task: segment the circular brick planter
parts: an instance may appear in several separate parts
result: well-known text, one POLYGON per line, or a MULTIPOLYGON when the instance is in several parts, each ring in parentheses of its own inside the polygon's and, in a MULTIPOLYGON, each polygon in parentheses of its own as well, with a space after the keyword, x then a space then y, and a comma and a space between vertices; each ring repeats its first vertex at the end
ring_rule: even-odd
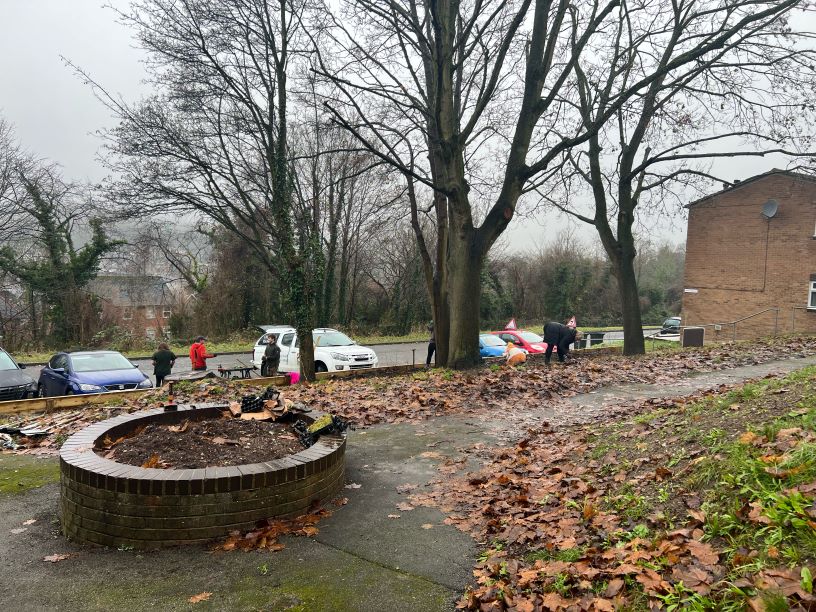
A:
MULTIPOLYGON (((97 455, 92 448, 107 436, 114 440, 148 423, 177 424, 185 420, 195 421, 218 418, 227 406, 209 405, 205 407, 181 407, 175 412, 165 412, 161 409, 119 416, 90 426, 70 437, 60 450, 62 527, 66 536, 79 541, 109 546, 148 549, 205 541, 227 535, 230 531, 252 529, 259 520, 275 517, 289 517, 303 514, 312 504, 332 497, 342 489, 344 482, 345 435, 323 435, 312 447, 282 459, 250 465, 181 470, 144 468, 121 464, 97 455)), ((310 422, 321 415, 314 412, 300 417, 310 422)))

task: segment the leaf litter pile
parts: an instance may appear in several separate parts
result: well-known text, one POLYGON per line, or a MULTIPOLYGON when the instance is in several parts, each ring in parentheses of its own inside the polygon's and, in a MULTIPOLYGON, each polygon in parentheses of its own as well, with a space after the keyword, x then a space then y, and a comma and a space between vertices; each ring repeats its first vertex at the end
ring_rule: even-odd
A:
POLYGON ((511 447, 484 451, 480 444, 474 451, 484 460, 481 470, 452 477, 443 463, 440 478, 411 496, 411 504, 438 507, 448 515, 445 522, 471 534, 485 549, 474 571, 475 582, 459 603, 459 608, 475 610, 636 610, 659 609, 726 610, 816 610, 813 588, 816 555, 816 368, 807 368, 786 377, 772 376, 737 387, 723 388, 683 398, 642 400, 619 407, 620 420, 554 429, 544 424, 511 447))
POLYGON ((208 467, 223 467, 264 462, 284 457, 299 452, 304 448, 291 425, 272 422, 236 419, 231 417, 194 422, 186 421, 179 425, 149 424, 131 436, 115 440, 106 439, 101 448, 95 449, 98 454, 119 463, 152 468, 192 469, 208 467))
MULTIPOLYGON (((709 346, 696 349, 651 353, 641 357, 599 356, 576 352, 573 362, 564 367, 559 365, 547 366, 539 360, 531 360, 522 367, 493 366, 464 372, 433 370, 406 376, 372 376, 367 378, 326 380, 312 385, 302 384, 285 389, 287 400, 341 416, 362 427, 379 423, 416 422, 447 414, 511 413, 519 407, 535 408, 562 398, 592 391, 601 387, 629 383, 670 383, 694 373, 707 372, 787 358, 816 355, 816 337, 786 337, 709 346)), ((17 429, 33 428, 42 433, 32 436, 11 434, 13 449, 17 453, 55 454, 66 438, 90 424, 125 413, 159 407, 167 401, 166 388, 158 388, 114 406, 89 406, 36 417, 10 417, 5 424, 17 429)), ((236 400, 244 395, 261 392, 263 388, 222 379, 212 379, 202 382, 184 382, 176 385, 175 401, 184 404, 236 400)))

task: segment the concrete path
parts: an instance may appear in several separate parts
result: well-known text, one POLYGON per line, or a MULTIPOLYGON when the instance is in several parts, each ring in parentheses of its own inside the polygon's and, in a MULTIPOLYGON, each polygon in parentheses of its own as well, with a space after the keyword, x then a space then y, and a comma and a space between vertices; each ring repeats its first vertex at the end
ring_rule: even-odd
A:
POLYGON ((492 446, 521 435, 527 428, 548 420, 552 424, 601 417, 605 405, 627 399, 686 394, 699 389, 814 365, 816 357, 785 360, 693 376, 672 384, 618 386, 510 414, 480 414, 452 416, 415 424, 383 425, 350 433, 347 452, 347 503, 318 525, 320 532, 315 538, 285 538, 285 551, 212 553, 198 546, 149 553, 93 548, 70 543, 60 535, 57 512, 56 460, 0 454, 0 484, 19 477, 23 483, 31 471, 52 483, 18 493, 0 493, 0 599, 8 610, 162 610, 429 611, 450 611, 470 580, 473 562, 485 545, 443 523, 444 514, 426 507, 400 511, 396 504, 407 502, 407 496, 398 492, 442 477, 436 468, 445 456, 475 462, 475 454, 461 452, 479 442, 492 446), (42 561, 45 556, 70 553, 75 556, 55 564, 42 561), (188 603, 189 596, 211 591, 210 599, 197 604, 188 603))
POLYGON ((653 397, 678 397, 721 384, 735 384, 750 379, 762 377, 774 373, 788 373, 812 365, 816 365, 816 356, 781 360, 718 371, 695 374, 674 382, 663 384, 633 384, 613 386, 569 398, 571 403, 584 409, 600 408, 612 402, 653 397))

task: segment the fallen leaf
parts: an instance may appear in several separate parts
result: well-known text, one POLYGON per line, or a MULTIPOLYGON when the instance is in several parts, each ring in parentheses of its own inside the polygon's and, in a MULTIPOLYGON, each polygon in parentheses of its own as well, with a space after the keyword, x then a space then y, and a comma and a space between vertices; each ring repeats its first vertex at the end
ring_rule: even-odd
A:
POLYGON ((422 453, 418 456, 425 458, 438 459, 443 459, 444 457, 443 455, 437 452, 431 451, 427 451, 422 453))
POLYGON ((424 529, 431 529, 435 526, 434 525, 429 523, 426 523, 421 526, 423 530, 424 529))
POLYGON ((185 420, 181 425, 168 426, 168 430, 175 433, 183 433, 188 429, 189 425, 189 420, 185 420))
POLYGON ((396 504, 396 506, 400 511, 409 511, 414 510, 414 506, 408 503, 403 502, 396 504))
POLYGON ((345 487, 347 489, 357 489, 361 488, 362 485, 355 483, 348 483, 350 484, 346 484, 345 487))
POLYGON ((751 431, 747 431, 739 437, 739 442, 745 444, 751 444, 758 439, 758 435, 751 431))
POLYGON ((655 469, 655 474, 656 478, 661 481, 672 476, 673 472, 669 469, 661 466, 655 469))
POLYGON ((156 468, 159 464, 160 460, 158 454, 154 454, 140 466, 143 468, 156 468))
POLYGON ((25 521, 22 524, 27 526, 35 523, 38 521, 35 519, 29 519, 25 521))
POLYGON ((200 602, 209 600, 212 595, 212 592, 203 592, 196 595, 192 596, 187 601, 192 604, 196 604, 200 602))
POLYGON ((396 491, 401 494, 407 493, 417 488, 416 484, 405 483, 407 484, 398 485, 396 488, 396 491))
POLYGON ((52 554, 54 555, 47 556, 42 559, 43 561, 53 563, 59 562, 67 559, 71 557, 71 554, 52 554))
POLYGON ((397 514, 388 514, 387 517, 391 519, 397 519, 401 518, 401 515, 397 514))
POLYGON ((23 527, 21 528, 15 528, 10 530, 10 533, 13 534, 19 534, 24 532, 27 531, 27 528, 23 527))

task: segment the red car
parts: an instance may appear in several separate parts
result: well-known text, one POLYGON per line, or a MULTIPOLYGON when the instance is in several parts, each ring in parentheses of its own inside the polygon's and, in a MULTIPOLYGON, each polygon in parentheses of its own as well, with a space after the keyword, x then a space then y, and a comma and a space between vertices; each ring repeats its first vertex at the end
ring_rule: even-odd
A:
POLYGON ((511 342, 518 347, 526 350, 531 354, 537 354, 546 352, 547 344, 541 336, 531 331, 516 329, 506 329, 504 330, 491 332, 491 334, 499 336, 504 342, 511 342))

